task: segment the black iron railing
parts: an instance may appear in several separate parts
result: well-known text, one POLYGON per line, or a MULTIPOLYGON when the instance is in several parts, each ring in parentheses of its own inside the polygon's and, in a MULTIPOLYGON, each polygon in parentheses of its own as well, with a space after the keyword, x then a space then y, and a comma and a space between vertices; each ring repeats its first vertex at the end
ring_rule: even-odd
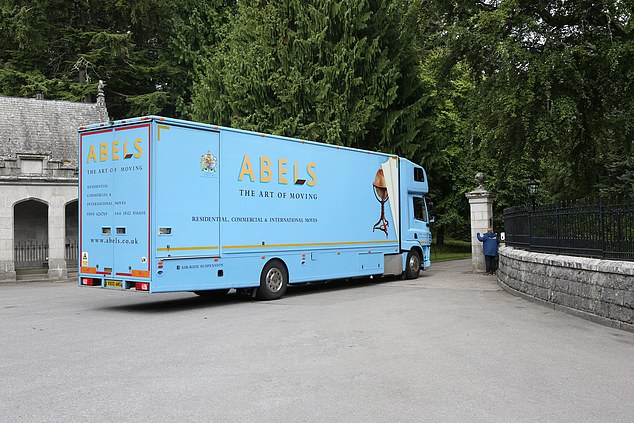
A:
POLYGON ((77 240, 66 240, 65 249, 65 259, 68 267, 73 267, 77 265, 78 261, 78 245, 77 240))
MULTIPOLYGON (((14 251, 15 269, 30 269, 45 268, 48 266, 49 246, 46 240, 19 240, 15 242, 14 251)), ((65 246, 65 258, 68 267, 73 267, 77 265, 78 259, 78 245, 77 240, 67 240, 65 246)))
POLYGON ((507 245, 532 251, 609 259, 629 260, 634 261, 634 198, 627 201, 617 201, 600 198, 596 199, 544 205, 535 208, 529 207, 513 207, 504 210, 505 241, 507 245))
POLYGON ((16 241, 14 247, 14 251, 15 269, 34 269, 47 267, 48 263, 48 243, 44 240, 22 240, 20 241, 16 241))

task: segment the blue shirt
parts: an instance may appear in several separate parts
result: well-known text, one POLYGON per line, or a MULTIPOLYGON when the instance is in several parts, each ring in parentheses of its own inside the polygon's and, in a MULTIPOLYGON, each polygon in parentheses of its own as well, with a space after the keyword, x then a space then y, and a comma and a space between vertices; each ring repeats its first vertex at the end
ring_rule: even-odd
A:
POLYGON ((483 242, 483 252, 485 256, 498 256, 498 249, 499 239, 494 232, 488 232, 481 236, 477 232, 477 237, 479 241, 483 242))

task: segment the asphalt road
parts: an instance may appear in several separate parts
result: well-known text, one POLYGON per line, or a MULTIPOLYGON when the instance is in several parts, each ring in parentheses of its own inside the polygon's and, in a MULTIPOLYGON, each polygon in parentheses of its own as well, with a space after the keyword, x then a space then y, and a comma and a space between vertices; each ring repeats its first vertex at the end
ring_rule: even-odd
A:
POLYGON ((294 287, 279 301, 259 302, 235 295, 219 300, 206 300, 189 293, 145 295, 76 287, 73 282, 0 284, 0 422, 187 422, 634 422, 634 334, 605 327, 511 296, 498 288, 493 277, 470 274, 469 260, 436 264, 416 281, 370 281, 294 287))

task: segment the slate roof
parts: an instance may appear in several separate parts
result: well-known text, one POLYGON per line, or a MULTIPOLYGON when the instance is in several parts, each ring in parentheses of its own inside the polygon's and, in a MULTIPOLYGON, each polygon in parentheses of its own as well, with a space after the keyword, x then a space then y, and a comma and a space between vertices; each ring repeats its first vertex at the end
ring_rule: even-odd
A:
POLYGON ((60 160, 71 166, 77 166, 77 131, 79 126, 87 124, 100 122, 108 119, 105 107, 98 107, 96 103, 76 103, 72 102, 9 97, 0 96, 0 159, 7 158, 15 158, 17 153, 50 154, 52 160, 60 160))

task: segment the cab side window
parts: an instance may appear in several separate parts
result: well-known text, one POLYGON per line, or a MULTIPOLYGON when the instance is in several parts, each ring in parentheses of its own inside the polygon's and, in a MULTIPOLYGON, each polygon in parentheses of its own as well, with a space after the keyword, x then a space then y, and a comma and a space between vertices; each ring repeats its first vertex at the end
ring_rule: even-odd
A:
POLYGON ((417 182, 425 182, 424 173, 422 168, 420 168, 416 167, 415 169, 414 167, 414 180, 417 182))
POLYGON ((413 201, 414 217, 416 220, 428 222, 427 210, 425 204, 424 197, 413 197, 413 201))

